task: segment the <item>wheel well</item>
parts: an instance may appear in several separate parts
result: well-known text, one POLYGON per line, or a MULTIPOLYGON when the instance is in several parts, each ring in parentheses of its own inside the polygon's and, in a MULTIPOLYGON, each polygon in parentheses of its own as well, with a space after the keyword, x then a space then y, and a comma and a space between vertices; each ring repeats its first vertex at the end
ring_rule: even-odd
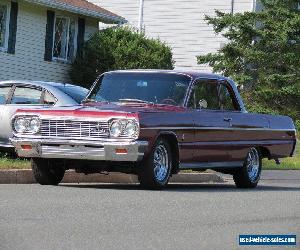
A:
POLYGON ((270 159, 271 155, 269 150, 267 148, 263 147, 258 147, 259 151, 261 154, 262 158, 266 158, 270 159))
POLYGON ((179 169, 179 152, 178 141, 176 135, 172 134, 163 134, 159 136, 159 138, 163 138, 167 140, 170 145, 172 156, 173 163, 172 174, 174 174, 178 173, 179 169))

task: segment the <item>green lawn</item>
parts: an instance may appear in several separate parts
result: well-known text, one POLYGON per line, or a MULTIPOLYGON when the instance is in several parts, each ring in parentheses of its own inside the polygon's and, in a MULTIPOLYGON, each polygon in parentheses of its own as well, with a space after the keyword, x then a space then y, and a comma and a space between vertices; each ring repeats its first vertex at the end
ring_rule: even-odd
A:
POLYGON ((4 156, 0 156, 0 170, 3 169, 27 169, 31 168, 30 166, 30 162, 28 160, 18 159, 14 159, 8 158, 4 156))
MULTIPOLYGON (((277 166, 274 160, 268 161, 270 160, 263 160, 263 169, 270 169, 285 170, 289 169, 290 170, 300 170, 300 143, 298 142, 296 150, 296 154, 294 157, 290 158, 286 158, 281 160, 281 164, 277 166)), ((15 159, 8 157, 4 154, 3 154, 1 155, 0 156, 0 170, 3 169, 28 169, 32 167, 30 167, 30 163, 28 160, 20 159, 15 159)))

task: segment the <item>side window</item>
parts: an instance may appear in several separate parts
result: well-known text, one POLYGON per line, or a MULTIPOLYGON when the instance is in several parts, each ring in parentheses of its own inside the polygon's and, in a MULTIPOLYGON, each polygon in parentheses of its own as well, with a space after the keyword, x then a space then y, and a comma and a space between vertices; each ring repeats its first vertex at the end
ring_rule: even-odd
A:
POLYGON ((43 102, 43 104, 48 105, 54 105, 56 102, 56 100, 52 94, 51 94, 47 91, 45 91, 43 102))
POLYGON ((0 87, 0 104, 6 104, 7 99, 10 91, 11 87, 0 87))
POLYGON ((220 105, 220 109, 225 110, 237 110, 234 100, 230 92, 227 87, 224 83, 221 83, 219 86, 219 93, 220 105))
POLYGON ((219 108, 218 87, 218 83, 217 81, 207 80, 199 80, 195 85, 192 92, 189 100, 188 107, 195 109, 207 109, 218 110, 219 108))
POLYGON ((217 81, 213 80, 200 80, 195 84, 193 89, 188 103, 188 107, 195 109, 200 109, 223 110, 232 110, 230 111, 238 110, 238 105, 236 104, 232 95, 225 83, 221 83, 217 81))
POLYGON ((41 97, 42 91, 38 89, 36 89, 25 87, 16 87, 11 103, 12 104, 29 104, 33 105, 37 104, 41 104, 41 97))

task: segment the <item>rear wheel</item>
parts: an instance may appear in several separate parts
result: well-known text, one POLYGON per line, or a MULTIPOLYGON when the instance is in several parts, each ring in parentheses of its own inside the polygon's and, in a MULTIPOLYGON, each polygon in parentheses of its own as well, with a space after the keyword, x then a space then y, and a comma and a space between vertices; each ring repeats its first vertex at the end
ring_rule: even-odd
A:
POLYGON ((238 188, 255 188, 257 185, 260 179, 261 172, 262 166, 262 158, 260 152, 255 148, 251 148, 248 153, 245 161, 243 167, 235 171, 234 175, 233 173, 233 178, 235 183, 238 188))
POLYGON ((31 162, 32 169, 34 177, 37 182, 42 185, 58 185, 62 180, 64 176, 65 172, 65 168, 63 162, 53 161, 45 159, 32 159, 31 162))
POLYGON ((172 158, 171 149, 169 144, 167 140, 160 138, 156 143, 150 156, 144 161, 142 163, 140 167, 140 171, 138 176, 141 186, 148 189, 161 189, 165 187, 168 183, 171 174, 172 164, 172 158))

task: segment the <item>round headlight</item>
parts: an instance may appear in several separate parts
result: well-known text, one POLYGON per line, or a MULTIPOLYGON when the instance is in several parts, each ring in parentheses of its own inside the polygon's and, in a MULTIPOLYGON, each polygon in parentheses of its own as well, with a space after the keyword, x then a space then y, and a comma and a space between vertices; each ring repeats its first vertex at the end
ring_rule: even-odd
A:
POLYGON ((16 118, 14 122, 14 128, 17 133, 24 133, 26 131, 27 123, 26 119, 22 118, 16 118))
POLYGON ((37 133, 40 129, 40 120, 37 118, 33 118, 29 120, 27 131, 30 133, 37 133))
POLYGON ((121 122, 116 120, 117 121, 113 121, 110 126, 110 134, 111 136, 116 137, 120 136, 122 132, 122 124, 121 122))
POLYGON ((129 137, 132 137, 136 135, 138 131, 138 126, 136 122, 132 121, 128 121, 128 122, 125 127, 124 132, 125 135, 129 137))

